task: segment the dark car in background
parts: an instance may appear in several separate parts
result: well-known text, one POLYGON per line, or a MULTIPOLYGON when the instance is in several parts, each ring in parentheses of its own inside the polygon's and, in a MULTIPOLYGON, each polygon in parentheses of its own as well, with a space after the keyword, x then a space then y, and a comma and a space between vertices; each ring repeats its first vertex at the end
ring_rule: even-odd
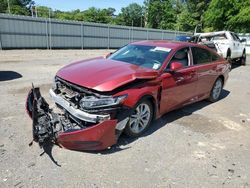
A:
POLYGON ((183 35, 181 36, 177 36, 175 37, 175 41, 188 42, 189 42, 192 37, 192 36, 187 35, 183 35))

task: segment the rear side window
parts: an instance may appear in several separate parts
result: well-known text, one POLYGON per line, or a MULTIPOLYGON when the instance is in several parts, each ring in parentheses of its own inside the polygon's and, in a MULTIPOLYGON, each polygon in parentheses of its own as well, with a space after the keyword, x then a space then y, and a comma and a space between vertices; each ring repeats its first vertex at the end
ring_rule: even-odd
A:
POLYGON ((192 47, 193 61, 194 65, 201 64, 209 63, 212 62, 212 55, 208 50, 201 48, 196 47, 192 47))
POLYGON ((226 40, 227 38, 225 33, 221 33, 223 34, 219 34, 211 37, 211 40, 226 40))
POLYGON ((234 33, 231 33, 232 36, 235 41, 239 41, 240 40, 238 36, 234 33))
POLYGON ((220 59, 221 58, 217 55, 213 53, 211 53, 212 57, 212 61, 216 61, 220 59))

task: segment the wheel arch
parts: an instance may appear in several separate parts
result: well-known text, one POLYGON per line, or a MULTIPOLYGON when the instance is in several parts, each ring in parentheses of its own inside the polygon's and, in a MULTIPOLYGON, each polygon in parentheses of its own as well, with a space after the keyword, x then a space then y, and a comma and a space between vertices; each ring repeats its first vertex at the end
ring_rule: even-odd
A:
POLYGON ((218 78, 216 80, 219 78, 222 80, 222 83, 224 87, 224 82, 225 80, 224 75, 222 75, 218 76, 218 78))

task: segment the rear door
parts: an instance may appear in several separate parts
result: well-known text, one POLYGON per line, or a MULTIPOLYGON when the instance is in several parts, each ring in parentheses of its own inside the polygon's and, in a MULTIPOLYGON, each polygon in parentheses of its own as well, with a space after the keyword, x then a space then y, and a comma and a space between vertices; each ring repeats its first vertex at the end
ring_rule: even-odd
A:
POLYGON ((169 62, 167 67, 166 69, 167 71, 170 67, 171 63, 176 62, 178 62, 183 64, 183 68, 173 73, 164 73, 161 75, 162 83, 162 93, 161 98, 160 111, 161 113, 165 113, 169 111, 183 106, 187 104, 191 103, 195 100, 197 83, 198 78, 195 69, 192 67, 190 65, 192 61, 192 57, 191 48, 187 47, 179 50, 178 50, 169 62))
POLYGON ((244 45, 241 41, 237 34, 235 33, 233 33, 235 37, 238 42, 237 46, 238 48, 237 53, 237 57, 241 57, 243 53, 244 45))
POLYGON ((217 74, 217 68, 220 57, 217 55, 204 48, 198 47, 192 47, 193 62, 193 66, 196 71, 197 71, 198 80, 197 85, 197 96, 199 100, 208 97, 210 93, 212 87, 218 75, 217 74))

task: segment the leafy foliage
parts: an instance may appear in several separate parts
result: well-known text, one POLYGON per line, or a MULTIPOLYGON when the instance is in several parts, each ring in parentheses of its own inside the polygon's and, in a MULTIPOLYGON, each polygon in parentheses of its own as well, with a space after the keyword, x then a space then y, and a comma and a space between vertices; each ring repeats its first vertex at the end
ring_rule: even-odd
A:
POLYGON ((223 29, 231 30, 237 32, 250 32, 250 1, 248 0, 212 0, 207 11, 205 12, 204 21, 205 26, 205 30, 211 31, 216 30, 225 30, 223 29))
POLYGON ((8 9, 8 5, 6 0, 0 0, 0 13, 7 13, 8 9))
MULTIPOLYGON (((56 10, 52 11, 51 8, 43 6, 38 6, 34 9, 35 3, 31 0, 9 0, 11 14, 28 15, 34 15, 40 17, 48 17, 67 20, 73 20, 93 22, 103 23, 107 23, 139 27, 144 27, 166 29, 172 29, 186 31, 192 31, 196 30, 197 32, 223 30, 231 30, 237 32, 250 32, 250 0, 144 0, 144 5, 142 6, 136 3, 132 3, 126 7, 123 7, 118 15, 115 15, 115 8, 100 9, 93 7, 83 11, 78 9, 71 11, 64 11, 56 10)), ((0 0, 0 13, 8 13, 8 0, 0 0)))
POLYGON ((176 26, 177 30, 188 31, 193 31, 196 26, 197 25, 199 21, 194 19, 190 13, 186 5, 185 4, 182 8, 182 9, 181 13, 177 15, 177 19, 176 26))
POLYGON ((204 16, 204 22, 206 29, 211 31, 215 30, 219 30, 228 29, 227 22, 229 21, 230 17, 234 16, 238 11, 237 0, 212 0, 207 11, 206 12, 204 16))
POLYGON ((128 6, 121 9, 121 12, 117 17, 116 23, 119 24, 123 25, 132 26, 143 27, 144 25, 144 11, 143 7, 136 3, 133 3, 129 5, 128 6))
POLYGON ((8 3, 9 1, 10 8, 10 12, 11 14, 26 15, 30 15, 30 7, 35 3, 31 0, 0 0, 0 13, 9 13, 8 7, 8 3))
POLYGON ((173 4, 169 1, 171 0, 146 0, 144 4, 145 4, 147 14, 146 12, 146 15, 147 27, 155 28, 168 29, 174 29, 175 21, 175 12, 173 8, 173 4))
POLYGON ((242 33, 250 32, 250 1, 245 1, 240 4, 238 13, 234 16, 231 17, 227 23, 227 26, 230 28, 228 29, 235 30, 237 32, 244 32, 242 33))

